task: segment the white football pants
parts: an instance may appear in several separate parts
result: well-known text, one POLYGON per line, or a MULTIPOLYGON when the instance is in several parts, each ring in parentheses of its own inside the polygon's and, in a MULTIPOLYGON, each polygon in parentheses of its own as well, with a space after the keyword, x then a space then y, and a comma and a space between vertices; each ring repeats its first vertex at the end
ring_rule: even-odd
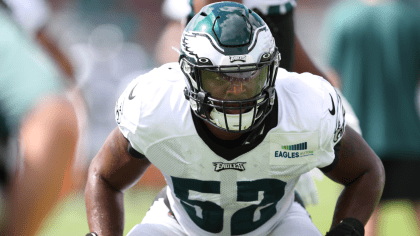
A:
MULTIPOLYGON (((161 198, 154 202, 150 209, 146 214, 141 223, 133 227, 127 235, 128 236, 189 236, 173 217, 168 214, 169 210, 164 203, 163 198, 161 198)), ((322 236, 320 232, 314 224, 306 210, 298 203, 294 202, 286 216, 268 235, 271 236, 309 236, 307 235, 316 236, 322 236)))

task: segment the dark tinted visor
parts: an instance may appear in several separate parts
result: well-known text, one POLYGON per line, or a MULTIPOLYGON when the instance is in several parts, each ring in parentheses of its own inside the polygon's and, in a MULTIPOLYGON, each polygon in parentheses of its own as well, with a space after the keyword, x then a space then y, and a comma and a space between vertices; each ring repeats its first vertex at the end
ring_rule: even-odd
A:
POLYGON ((203 86, 203 89, 211 94, 211 97, 222 100, 233 100, 235 101, 249 99, 254 97, 260 93, 266 84, 267 80, 268 66, 265 66, 260 69, 246 72, 221 72, 206 70, 201 70, 201 78, 203 86))

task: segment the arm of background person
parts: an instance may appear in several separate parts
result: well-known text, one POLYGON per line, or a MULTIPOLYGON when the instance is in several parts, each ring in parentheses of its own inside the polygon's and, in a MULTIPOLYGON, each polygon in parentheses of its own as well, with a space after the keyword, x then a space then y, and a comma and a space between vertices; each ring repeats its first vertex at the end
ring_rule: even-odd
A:
POLYGON ((109 136, 101 149, 93 160, 89 168, 88 174, 88 178, 85 190, 85 197, 88 221, 90 231, 98 233, 99 236, 114 236, 123 235, 124 227, 124 204, 123 206, 124 191, 133 186, 141 177, 149 166, 150 162, 146 158, 142 159, 134 158, 128 151, 129 142, 117 127, 109 136))
POLYGON ((184 29, 186 25, 188 16, 192 10, 190 5, 189 0, 164 0, 164 3, 162 5, 162 15, 169 20, 165 27, 162 31, 158 39, 155 50, 154 55, 157 64, 160 65, 165 64, 169 62, 174 62, 178 61, 179 57, 179 50, 173 50, 180 48, 180 40, 184 29))
POLYGON ((44 48, 54 60, 65 75, 74 83, 75 83, 74 78, 74 70, 72 65, 69 59, 68 58, 52 38, 46 32, 45 28, 42 28, 41 30, 37 32, 36 38, 37 40, 44 48))
POLYGON ((309 57, 303 46, 297 36, 295 36, 295 59, 293 69, 294 72, 301 73, 308 72, 312 74, 320 76, 330 82, 333 87, 338 88, 340 87, 338 79, 334 74, 330 73, 325 74, 318 69, 309 57))
POLYGON ((179 55, 176 51, 171 48, 173 47, 178 49, 180 45, 180 41, 184 27, 183 22, 175 20, 170 20, 172 21, 168 22, 158 40, 156 47, 155 54, 155 58, 156 62, 160 65, 165 64, 170 62, 174 62, 178 61, 179 55))
POLYGON ((337 201, 332 223, 332 228, 341 222, 340 221, 348 217, 356 218, 365 225, 379 202, 383 190, 385 179, 385 173, 382 163, 379 158, 359 134, 354 131, 351 127, 347 126, 343 135, 338 162, 334 169, 329 172, 325 173, 330 179, 345 186, 337 201))
POLYGON ((71 63, 53 38, 51 38, 47 32, 47 27, 52 15, 51 2, 47 0, 3 0, 3 6, 10 11, 11 15, 15 22, 21 26, 23 30, 35 38, 55 61, 65 75, 67 75, 70 79, 74 80, 74 72, 71 63))
POLYGON ((76 118, 73 107, 70 102, 61 97, 56 96, 45 99, 41 102, 27 115, 22 124, 20 131, 20 140, 22 144, 22 151, 23 161, 12 181, 9 186, 7 208, 7 217, 5 226, 0 233, 0 235, 25 235, 30 236, 35 235, 38 229, 59 198, 59 195, 65 171, 67 167, 72 161, 75 152, 78 135, 78 130, 76 118))

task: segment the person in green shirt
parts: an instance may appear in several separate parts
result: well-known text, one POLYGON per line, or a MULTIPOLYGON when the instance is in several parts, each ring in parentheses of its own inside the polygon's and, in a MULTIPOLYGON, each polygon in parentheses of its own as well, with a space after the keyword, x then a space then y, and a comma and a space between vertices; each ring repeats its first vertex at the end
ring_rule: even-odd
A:
MULTIPOLYGON (((408 199, 415 205, 418 220, 420 217, 420 194, 417 181, 420 177, 420 121, 416 106, 416 88, 420 77, 420 18, 419 9, 400 1, 345 1, 341 2, 331 9, 326 18, 325 30, 328 60, 334 74, 338 76, 342 85, 342 91, 352 106, 359 120, 364 138, 372 148, 383 161, 387 177, 385 186, 381 201, 383 203, 388 200, 408 199)), ((367 235, 372 235, 379 230, 374 228, 379 215, 376 210, 367 229, 367 235)))
POLYGON ((75 152, 78 135, 78 127, 74 107, 64 94, 66 89, 61 74, 52 60, 46 54, 17 23, 13 21, 8 12, 0 7, 0 138, 1 196, 2 202, 1 206, 0 235, 21 235, 30 236, 35 235, 43 221, 58 200, 62 182, 66 168, 71 162, 75 152), (15 152, 11 148, 11 143, 17 143, 15 152))

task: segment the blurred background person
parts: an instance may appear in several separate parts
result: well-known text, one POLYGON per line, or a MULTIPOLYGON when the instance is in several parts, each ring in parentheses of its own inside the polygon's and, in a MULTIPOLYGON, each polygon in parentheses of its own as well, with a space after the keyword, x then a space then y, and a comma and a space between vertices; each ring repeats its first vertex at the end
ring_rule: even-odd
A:
MULTIPOLYGON (((106 136, 102 136, 110 125, 115 126, 114 115, 114 108, 117 97, 130 81, 155 66, 149 52, 153 51, 154 37, 160 29, 159 24, 163 24, 155 10, 160 10, 160 1, 143 1, 135 2, 106 0, 99 2, 92 1, 42 0, 0 0, 1 7, 16 27, 20 28, 19 33, 44 54, 49 53, 54 60, 46 59, 54 67, 51 73, 58 73, 57 90, 66 92, 67 97, 73 104, 74 111, 77 117, 79 128, 79 139, 76 150, 75 159, 71 159, 64 170, 58 164, 57 169, 66 174, 62 177, 44 171, 41 177, 54 179, 51 184, 60 182, 58 192, 58 199, 68 196, 69 191, 84 189, 84 180, 86 169, 90 162, 90 154, 94 155, 106 136), (60 63, 58 59, 64 59, 65 63, 60 63), (55 57, 57 51, 60 56, 55 57)), ((28 208, 22 204, 28 210, 21 213, 34 211, 39 217, 35 221, 29 213, 27 218, 21 217, 22 221, 14 227, 9 227, 21 214, 16 214, 6 222, 0 234, 14 232, 21 232, 21 223, 31 219, 34 225, 29 225, 24 233, 16 233, 16 235, 32 235, 46 217, 48 212, 57 205, 47 202, 51 200, 58 201, 49 197, 50 193, 46 192, 45 202, 40 201, 33 207, 42 208, 41 212, 37 212, 32 208, 28 208)), ((155 184, 154 173, 148 177, 151 185, 155 184)), ((33 54, 32 59, 38 60, 38 54, 33 54)), ((66 160, 64 153, 62 161, 66 160)), ((10 194, 10 199, 15 198, 10 194)), ((26 195, 21 197, 27 199, 26 195)), ((22 201, 17 199, 16 203, 22 201)), ((69 145, 73 144, 68 140, 69 145)), ((53 89, 48 90, 53 93, 53 89)), ((2 214, 6 218, 6 213, 2 214)))
POLYGON ((86 114, 86 103, 82 93, 76 83, 74 76, 74 67, 69 59, 69 54, 48 31, 48 26, 51 21, 53 14, 53 10, 48 0, 0 0, 0 5, 21 29, 26 34, 33 39, 36 44, 51 57, 54 63, 61 72, 61 78, 66 87, 66 94, 68 99, 74 106, 78 122, 79 130, 79 139, 75 157, 72 164, 68 166, 65 175, 63 184, 60 195, 63 197, 70 193, 75 188, 83 188, 83 179, 79 177, 83 175, 83 168, 79 165, 73 163, 79 163, 81 159, 85 159, 86 154, 83 147, 86 139, 86 127, 87 123, 86 114))
POLYGON ((165 0, 162 5, 161 13, 167 20, 166 24, 158 38, 156 45, 156 49, 154 52, 154 57, 157 65, 162 65, 167 63, 172 62, 178 61, 179 56, 179 52, 180 40, 182 33, 187 23, 187 19, 190 14, 194 14, 192 8, 190 4, 190 0, 165 0))
POLYGON ((73 82, 73 67, 67 57, 67 56, 57 44, 56 40, 51 37, 47 30, 47 25, 51 16, 51 8, 48 1, 42 0, 0 0, 0 6, 7 10, 13 19, 27 34, 38 42, 49 54, 51 56, 67 78, 65 78, 73 82))
MULTIPOLYGON (((411 226, 408 220, 405 224, 406 228, 414 228, 417 236, 420 232, 420 193, 417 182, 420 178, 420 121, 416 107, 416 89, 420 76, 420 26, 419 1, 406 1, 390 0, 386 1, 372 0, 342 1, 332 8, 326 18, 325 31, 327 54, 328 60, 331 67, 331 74, 337 76, 342 85, 342 90, 359 118, 364 138, 382 160, 386 171, 386 183, 380 204, 366 227, 366 235, 379 235, 381 231, 379 221, 382 209, 386 204, 396 208, 406 205, 415 210, 417 225, 411 226)), ((401 235, 408 235, 401 231, 401 235)))
POLYGON ((0 235, 35 235, 43 221, 58 200, 66 168, 70 165, 75 153, 78 134, 77 120, 74 108, 65 94, 66 86, 62 78, 60 71, 49 57, 19 24, 14 22, 9 9, 3 5, 0 9, 0 109, 0 136, 1 144, 0 161, 2 181, 2 194, 0 235))
MULTIPOLYGON (((156 3, 150 1, 135 3, 127 1, 115 1, 111 0, 99 1, 78 1, 66 1, 53 15, 53 19, 50 23, 48 28, 52 35, 59 40, 61 47, 65 48, 74 67, 74 74, 76 86, 81 92, 85 98, 87 111, 84 147, 86 156, 77 160, 75 164, 83 170, 80 175, 83 182, 80 186, 84 189, 87 168, 109 134, 115 128, 114 109, 118 97, 131 80, 155 67, 154 60, 148 51, 153 51, 153 47, 149 46, 154 39, 147 39, 153 35, 153 30, 148 29, 157 23, 143 16, 153 15, 153 8, 159 9, 156 3)), ((146 181, 148 177, 152 186, 154 179, 159 179, 158 174, 151 169, 142 181, 146 181)))

